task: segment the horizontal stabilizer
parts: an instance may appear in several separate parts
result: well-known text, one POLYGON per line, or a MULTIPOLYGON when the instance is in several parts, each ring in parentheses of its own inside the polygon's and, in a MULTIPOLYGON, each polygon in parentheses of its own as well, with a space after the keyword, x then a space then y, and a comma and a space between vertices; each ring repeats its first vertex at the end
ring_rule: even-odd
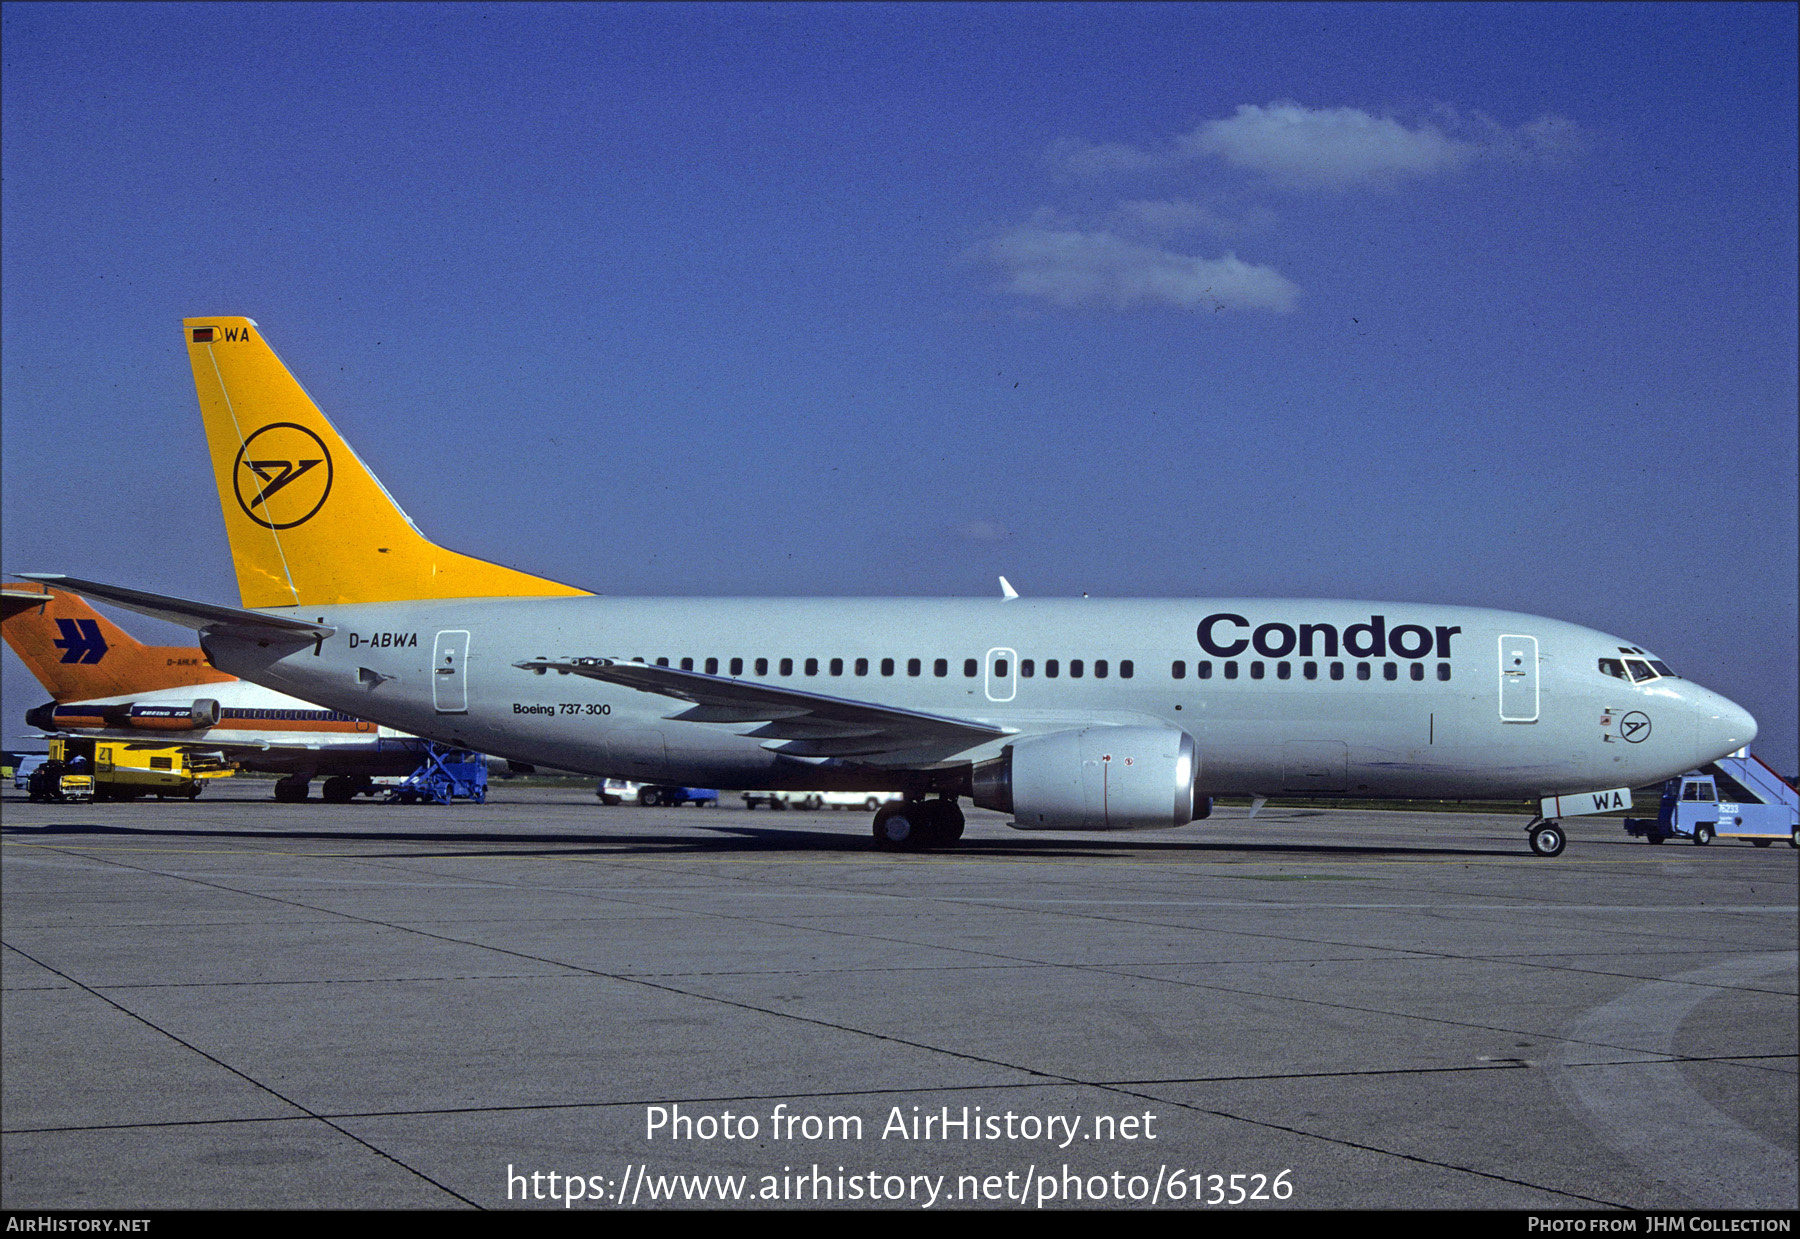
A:
POLYGON ((228 631, 260 639, 278 638, 296 642, 310 642, 336 633, 335 627, 162 595, 56 574, 22 573, 20 577, 72 592, 158 619, 199 630, 228 631))
POLYGON ((598 658, 532 659, 513 664, 526 671, 573 674, 693 703, 696 708, 673 716, 687 720, 737 724, 762 723, 748 734, 764 740, 766 747, 808 756, 851 755, 871 756, 935 747, 959 750, 1012 734, 1007 729, 976 721, 946 717, 756 682, 726 678, 657 665, 598 658))

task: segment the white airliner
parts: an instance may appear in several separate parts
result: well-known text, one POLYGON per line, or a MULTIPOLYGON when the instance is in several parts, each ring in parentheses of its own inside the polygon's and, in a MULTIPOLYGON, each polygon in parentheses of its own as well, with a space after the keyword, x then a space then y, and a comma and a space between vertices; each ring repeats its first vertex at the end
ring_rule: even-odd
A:
POLYGON ((1626 788, 1658 782, 1748 745, 1757 725, 1740 706, 1685 679, 1632 641, 1548 618, 1469 607, 1298 599, 1058 600, 1006 596, 977 600, 609 598, 442 549, 421 535, 244 317, 186 319, 184 327, 241 592, 239 609, 53 575, 35 578, 198 629, 213 665, 259 684, 388 726, 524 762, 651 782, 730 788, 898 791, 906 796, 874 815, 876 841, 896 848, 949 843, 963 832, 958 797, 1011 814, 1020 829, 1097 830, 1180 826, 1207 815, 1214 795, 1530 799, 1563 798, 1529 827, 1532 850, 1554 856, 1565 842, 1556 814, 1620 805, 1626 788))

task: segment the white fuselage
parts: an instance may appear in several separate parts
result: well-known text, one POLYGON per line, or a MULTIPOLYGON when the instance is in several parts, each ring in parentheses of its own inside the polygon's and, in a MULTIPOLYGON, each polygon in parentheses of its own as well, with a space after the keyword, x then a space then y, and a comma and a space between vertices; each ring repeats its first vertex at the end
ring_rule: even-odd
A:
POLYGON ((214 635, 206 642, 213 664, 238 676, 392 728, 518 760, 603 775, 722 788, 908 788, 919 769, 949 768, 997 756, 1005 740, 908 756, 907 760, 797 758, 748 733, 752 726, 678 720, 685 702, 576 676, 518 669, 518 661, 590 657, 661 662, 730 678, 989 724, 1023 736, 1106 724, 1179 728, 1195 739, 1203 794, 1525 798, 1654 783, 1748 744, 1756 723, 1728 699, 1674 675, 1637 683, 1601 672, 1600 659, 1621 659, 1630 642, 1568 623, 1506 611, 1420 604, 1268 599, 1174 600, 646 599, 579 597, 459 600, 307 607, 268 612, 337 628, 317 644, 214 635))

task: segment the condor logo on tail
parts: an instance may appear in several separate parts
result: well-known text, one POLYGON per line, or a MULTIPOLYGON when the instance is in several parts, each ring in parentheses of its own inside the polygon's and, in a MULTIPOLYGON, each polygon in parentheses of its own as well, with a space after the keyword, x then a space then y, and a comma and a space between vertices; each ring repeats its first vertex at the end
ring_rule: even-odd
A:
POLYGON ((332 461, 328 449, 315 433, 292 422, 277 422, 263 427, 250 436, 239 451, 233 469, 234 490, 241 509, 253 521, 269 529, 284 530, 302 524, 318 512, 332 489, 332 461))

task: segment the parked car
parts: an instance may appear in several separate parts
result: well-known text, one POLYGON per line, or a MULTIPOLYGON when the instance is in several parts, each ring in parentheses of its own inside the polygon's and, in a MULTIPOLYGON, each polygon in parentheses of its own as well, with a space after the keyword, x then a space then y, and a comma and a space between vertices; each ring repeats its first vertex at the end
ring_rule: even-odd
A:
POLYGON ((693 804, 699 806, 717 805, 719 794, 715 789, 643 784, 623 780, 607 779, 596 785, 596 796, 603 804, 616 805, 630 801, 645 806, 693 804))
POLYGON ((885 803, 902 799, 900 793, 890 792, 773 791, 747 791, 742 794, 747 810, 762 806, 775 810, 817 810, 825 807, 859 809, 873 812, 885 803))

